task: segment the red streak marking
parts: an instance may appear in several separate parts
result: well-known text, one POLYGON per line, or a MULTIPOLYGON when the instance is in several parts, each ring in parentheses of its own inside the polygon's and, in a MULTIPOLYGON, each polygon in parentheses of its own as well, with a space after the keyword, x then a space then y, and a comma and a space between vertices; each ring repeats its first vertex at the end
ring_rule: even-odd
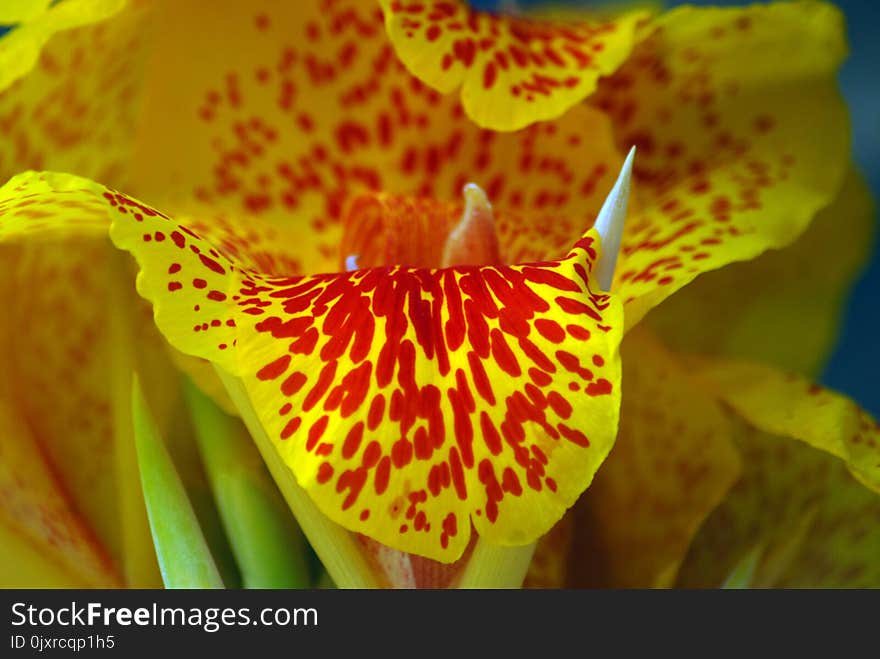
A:
POLYGON ((280 439, 284 440, 288 438, 300 428, 301 422, 300 417, 295 417, 290 419, 282 430, 280 434, 280 439))
POLYGON ((379 462, 374 477, 374 486, 376 494, 379 495, 383 494, 386 490, 388 486, 390 478, 390 474, 391 462, 389 456, 384 456, 379 462))
POLYGON ((382 456, 381 444, 374 440, 369 443, 366 448, 362 457, 362 467, 369 469, 375 466, 379 461, 382 456))
POLYGON ((338 480, 336 486, 337 493, 348 489, 349 493, 342 505, 342 510, 346 510, 352 506, 356 501, 367 479, 367 471, 363 468, 359 468, 355 470, 348 470, 341 475, 338 480))
POLYGON ((448 397, 453 411, 454 421, 454 436, 458 446, 464 466, 469 469, 473 467, 474 461, 474 457, 472 445, 473 439, 473 429, 470 417, 464 408, 461 396, 458 391, 451 388, 448 392, 448 397))
POLYGON ((334 471, 332 465, 327 462, 323 462, 319 467, 316 479, 318 483, 323 484, 327 482, 332 478, 334 471))
POLYGON ((566 400, 556 391, 551 391, 547 397, 547 401, 556 414, 561 418, 568 419, 571 415, 573 410, 571 404, 566 400))
POLYGON ((344 153, 349 153, 357 146, 364 146, 368 144, 369 140, 369 134, 366 128, 362 125, 351 121, 340 123, 335 133, 337 144, 344 153))
POLYGON ((391 456, 394 466, 399 469, 404 467, 411 462, 413 455, 413 446, 411 442, 405 438, 402 438, 395 442, 392 447, 391 456))
POLYGON ((564 437, 570 441, 582 447, 586 448, 590 446, 590 443, 587 437, 580 431, 576 429, 572 429, 561 423, 556 426, 557 428, 564 437))
POLYGON ((360 446, 363 437, 364 425, 362 421, 360 421, 351 428, 344 441, 342 449, 342 457, 346 459, 351 459, 357 452, 360 446))
POLYGON ((555 365, 550 361, 544 352, 539 349, 536 345, 527 339, 520 339, 519 344, 522 351, 528 357, 541 369, 546 372, 553 373, 556 371, 555 365))
POLYGON ((317 444, 326 430, 329 420, 328 416, 324 415, 310 427, 305 447, 307 451, 311 452, 317 444))
POLYGON ((586 328, 579 325, 566 325, 565 329, 572 338, 581 341, 590 341, 590 331, 586 328))
POLYGON ((564 297, 558 297, 554 299, 562 310, 570 314, 584 314, 601 323, 602 318, 596 311, 580 301, 564 297))
POLYGON ((518 362, 515 355, 511 350, 506 341, 503 334, 497 329, 491 329, 491 344, 492 354, 496 362, 501 369, 513 377, 519 377, 522 373, 518 362))
POLYGON ((514 471, 510 467, 506 467, 503 472, 502 485, 503 490, 515 496, 520 496, 522 493, 522 487, 520 482, 514 471))
POLYGON ((281 384, 281 391, 284 396, 289 397, 300 391, 307 381, 307 377, 302 372, 294 372, 281 384))
POLYGON ((452 481, 458 498, 464 502, 467 498, 467 491, 465 479, 460 457, 456 447, 451 447, 449 453, 449 462, 451 470, 452 481))
POLYGON ((561 344, 565 338, 565 333, 559 324, 553 320, 540 318, 534 321, 535 329, 545 338, 549 341, 555 344, 561 344))
POLYGON ((553 381, 551 376, 544 372, 534 367, 529 367, 528 373, 533 382, 540 387, 548 386, 553 381))
POLYGON ((326 364, 321 371, 317 382, 307 395, 303 403, 303 410, 307 412, 315 406, 327 391, 334 378, 337 365, 337 361, 333 361, 326 364))
POLYGON ((382 421, 385 405, 385 397, 380 393, 374 397, 371 403, 367 419, 367 428, 372 431, 376 429, 382 421))
POLYGON ((428 437, 428 434, 424 427, 420 427, 415 430, 414 439, 415 457, 419 460, 428 460, 434 451, 428 437))
POLYGON ((199 258, 204 265, 211 270, 219 274, 226 274, 226 270, 218 263, 212 259, 208 257, 203 254, 199 254, 199 258))
POLYGON ((171 292, 182 289, 183 285, 179 282, 173 281, 168 283, 168 290, 171 292))
POLYGON ((471 375, 476 389, 481 398, 491 405, 495 406, 495 395, 492 390, 492 386, 486 373, 486 369, 483 368, 483 361, 472 351, 468 351, 468 364, 471 370, 471 375))
POLYGON ((290 355, 285 355, 265 366, 256 373, 256 377, 260 380, 264 381, 274 379, 278 377, 286 371, 290 363, 291 359, 290 355))
POLYGON ((611 383, 605 379, 601 378, 589 384, 586 389, 586 393, 591 396, 607 395, 611 393, 612 389, 611 383))
POLYGON ((497 71, 495 63, 490 60, 485 66, 483 78, 483 87, 488 90, 493 87, 497 79, 497 71))

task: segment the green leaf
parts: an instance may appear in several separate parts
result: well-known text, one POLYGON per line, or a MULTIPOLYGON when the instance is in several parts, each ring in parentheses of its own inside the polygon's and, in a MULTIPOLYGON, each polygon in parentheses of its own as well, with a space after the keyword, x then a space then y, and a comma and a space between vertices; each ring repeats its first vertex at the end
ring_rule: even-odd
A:
POLYGON ((168 588, 223 588, 223 583, 184 488, 145 402, 136 374, 132 387, 132 411, 135 441, 142 486, 153 540, 164 584, 168 588))
POLYGON ((306 588, 311 585, 305 541, 301 532, 264 464, 259 452, 241 422, 223 412, 214 402, 188 381, 184 386, 202 458, 228 539, 242 575, 243 585, 247 588, 306 588))
POLYGON ((764 550, 763 545, 758 545, 753 548, 742 557, 735 566, 720 588, 727 589, 748 589, 754 587, 755 575, 759 562, 764 550))

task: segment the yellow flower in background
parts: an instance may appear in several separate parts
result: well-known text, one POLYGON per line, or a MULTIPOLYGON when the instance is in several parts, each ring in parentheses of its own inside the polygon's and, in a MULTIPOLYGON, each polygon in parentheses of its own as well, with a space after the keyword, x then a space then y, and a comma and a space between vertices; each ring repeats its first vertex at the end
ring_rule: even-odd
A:
MULTIPOLYGON (((5 548, 49 547, 25 582, 61 565, 87 584, 132 584, 153 567, 125 409, 132 370, 154 372, 152 405, 167 428, 176 428, 174 371, 134 295, 125 260, 106 239, 137 257, 139 285, 176 364, 228 409, 238 409, 330 574, 342 585, 477 583, 437 564, 506 554, 497 545, 528 545, 547 532, 597 475, 574 511, 574 531, 554 533, 584 582, 618 585, 673 585, 681 564, 683 583, 716 585, 745 554, 761 555, 760 578, 800 571, 799 555, 831 556, 843 540, 814 526, 846 516, 849 504, 823 490, 787 517, 748 503, 764 483, 765 448, 752 449, 731 410, 760 432, 803 440, 843 463, 868 487, 877 488, 876 426, 848 402, 736 359, 759 359, 810 375, 833 335, 837 304, 863 257, 869 203, 850 162, 847 118, 833 78, 844 53, 840 16, 825 3, 799 2, 736 10, 681 9, 654 17, 641 12, 575 22, 531 21, 472 13, 461 2, 224 3, 207 11, 196 2, 90 3, 67 0, 6 35, 0 61, 17 64, 0 99, 3 177, 31 168, 70 173, 17 175, 0 191, 4 299, 11 301, 4 331, 4 452, 35 475, 22 481, 12 467, 2 472, 5 548), (629 148, 638 146, 629 214, 609 298, 590 275, 599 245, 589 229, 629 148), (482 186, 491 201, 495 226, 463 251, 477 267, 441 270, 452 233, 462 213, 461 188, 470 181, 482 186), (666 302, 622 341, 622 387, 615 353, 623 331, 693 279, 722 265, 666 302), (848 236, 839 249, 816 252, 828 236, 848 236), (738 526, 714 521, 729 508, 744 521, 738 526), (736 544, 716 540, 718 527, 741 534, 736 544), (697 362, 679 355, 689 351, 726 358, 697 362), (620 431, 613 449, 618 401, 621 390, 620 431), (230 400, 206 360, 223 374, 230 400)), ((852 547, 852 562, 867 561, 877 540, 869 528, 852 547)), ((532 583, 551 583, 537 568, 560 561, 552 546, 535 562, 532 583)), ((873 505, 875 495, 853 481, 854 497, 873 505)), ((850 583, 869 583, 877 569, 869 563, 850 583)), ((520 577, 531 552, 518 554, 520 577)))

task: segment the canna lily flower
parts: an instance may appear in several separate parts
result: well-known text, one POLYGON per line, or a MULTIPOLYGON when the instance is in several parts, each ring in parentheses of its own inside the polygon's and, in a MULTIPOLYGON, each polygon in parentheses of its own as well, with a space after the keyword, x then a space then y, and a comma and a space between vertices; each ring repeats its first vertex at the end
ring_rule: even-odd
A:
POLYGON ((816 244, 820 210, 855 232, 869 205, 850 163, 846 114, 833 80, 844 50, 839 14, 823 3, 799 2, 736 10, 677 10, 656 17, 637 10, 608 19, 587 14, 577 23, 493 16, 471 11, 461 2, 311 2, 283 7, 231 2, 207 14, 196 2, 88 3, 69 0, 29 19, 5 38, 4 61, 12 63, 0 104, 5 136, 0 167, 10 176, 28 168, 70 172, 19 174, 0 190, 0 226, 8 297, 45 309, 13 317, 4 329, 14 349, 3 394, 7 451, 35 474, 33 486, 4 471, 4 517, 25 556, 28 542, 48 545, 68 572, 81 566, 89 584, 141 583, 119 566, 151 564, 139 500, 125 405, 132 371, 156 371, 151 404, 162 428, 179 428, 157 401, 179 367, 222 407, 240 414, 280 489, 331 576, 340 585, 519 585, 538 539, 561 521, 538 551, 531 582, 560 583, 560 548, 576 568, 618 585, 664 585, 722 576, 748 554, 764 584, 780 573, 777 545, 821 555, 813 522, 856 519, 830 488, 796 512, 799 541, 788 543, 786 511, 752 526, 742 496, 761 497, 768 452, 746 444, 758 432, 801 440, 839 461, 829 488, 852 471, 863 499, 877 486, 876 426, 849 402, 740 359, 775 362, 790 335, 766 336, 766 309, 782 299, 788 328, 817 320, 778 365, 809 375, 832 335, 836 304, 862 258, 859 239, 849 239, 806 291, 785 269, 816 244), (614 239, 591 228, 629 147, 638 146, 628 217, 615 267, 596 280, 617 251, 614 239), (114 419, 113 449, 94 447, 95 431, 68 432, 83 407, 74 395, 96 390, 90 421, 114 419), (127 491, 128 508, 108 512, 80 464, 127 491), (712 563, 726 509, 744 511, 736 544, 712 563), (161 341, 139 311, 123 257, 111 248, 134 255, 139 293, 149 301, 161 341), (44 342, 20 330, 30 318, 52 318, 44 342), (56 258, 85 274, 64 278, 72 293, 57 290, 56 258), (106 259, 112 291, 84 280, 106 259), (71 342, 50 361, 30 345, 53 346, 58 335, 71 342), (723 333, 703 324, 724 299, 723 333), (31 359, 65 376, 40 381, 31 359), (71 317, 93 331, 62 331, 71 317), (29 300, 34 280, 48 298, 29 300), (128 550, 149 554, 135 564, 128 550), (622 341, 623 387, 617 345, 622 341))

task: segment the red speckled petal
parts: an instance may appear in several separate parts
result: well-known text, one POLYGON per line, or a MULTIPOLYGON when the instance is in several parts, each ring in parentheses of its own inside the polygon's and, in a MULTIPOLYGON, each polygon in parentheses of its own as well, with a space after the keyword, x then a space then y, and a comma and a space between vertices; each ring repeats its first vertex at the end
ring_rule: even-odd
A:
POLYGON ((554 21, 498 15, 471 9, 464 0, 433 1, 381 0, 387 31, 398 55, 410 71, 431 87, 445 94, 462 86, 461 97, 466 113, 479 125, 496 130, 515 130, 535 122, 556 118, 593 92, 600 76, 611 74, 629 54, 635 41, 635 27, 648 16, 643 10, 625 13, 612 20, 602 20, 585 12, 578 20, 554 21))
POLYGON ((168 4, 158 19, 164 28, 156 40, 150 87, 142 115, 143 131, 134 168, 134 185, 125 188, 177 217, 204 217, 204 203, 245 225, 255 218, 300 234, 291 256, 298 261, 297 274, 338 270, 348 253, 340 253, 341 221, 360 194, 373 192, 429 198, 442 203, 460 204, 462 187, 472 181, 484 189, 496 210, 507 263, 556 258, 591 224, 623 159, 614 141, 609 120, 598 110, 579 104, 556 123, 534 126, 514 134, 481 130, 465 114, 457 96, 441 96, 410 75, 398 60, 387 37, 378 5, 366 2, 336 1, 224 3, 222 10, 206 12, 203 3, 183 0, 168 4), (192 55, 210 51, 211 59, 192 55))
POLYGON ((873 247, 875 209, 868 186, 857 173, 851 170, 835 201, 819 213, 801 237, 784 249, 766 252, 754 260, 731 265, 703 275, 665 301, 644 320, 675 350, 772 364, 787 371, 818 376, 837 340, 844 304, 873 247))
POLYGON ((612 119, 620 146, 637 145, 633 203, 626 229, 614 287, 625 300, 628 328, 650 309, 700 273, 754 257, 767 249, 785 246, 798 237, 819 210, 835 198, 848 168, 848 118, 833 77, 844 53, 842 18, 830 4, 784 3, 740 9, 678 9, 661 17, 657 33, 641 43, 616 74, 602 81, 592 103, 606 110, 612 119))
POLYGON ((806 378, 793 374, 785 373, 761 364, 714 359, 692 363, 692 371, 721 399, 752 425, 768 433, 800 440, 840 458, 866 486, 880 492, 880 424, 848 397, 818 385, 806 378))
POLYGON ((149 9, 145 2, 129 6, 122 0, 68 0, 55 6, 36 19, 16 28, 0 38, 0 182, 26 169, 47 169, 73 172, 117 185, 125 185, 135 137, 137 113, 143 90, 144 63, 149 32, 149 9))
POLYGON ((597 257, 595 233, 587 233, 562 261, 506 267, 463 267, 437 270, 391 267, 317 276, 271 277, 241 266, 182 225, 121 194, 108 191, 103 194, 114 221, 111 235, 118 246, 132 252, 140 262, 139 291, 154 303, 158 327, 179 350, 209 359, 242 379, 254 407, 280 455, 323 512, 342 525, 395 548, 447 562, 457 559, 468 544, 472 523, 480 535, 495 544, 527 544, 548 530, 586 487, 612 444, 618 419, 621 310, 615 298, 601 293, 589 274, 597 257))

